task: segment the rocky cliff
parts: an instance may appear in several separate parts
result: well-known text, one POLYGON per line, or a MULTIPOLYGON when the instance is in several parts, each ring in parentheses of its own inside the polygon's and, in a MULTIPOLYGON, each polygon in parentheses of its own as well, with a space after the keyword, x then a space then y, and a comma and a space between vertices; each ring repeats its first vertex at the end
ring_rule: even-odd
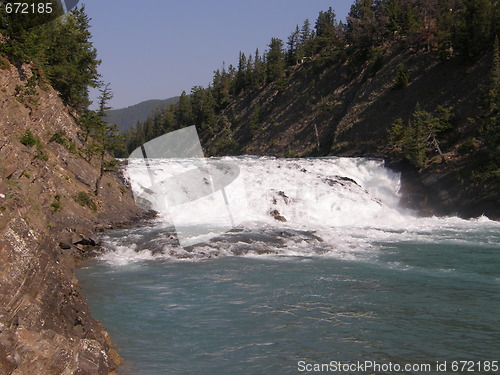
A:
POLYGON ((73 272, 77 260, 87 256, 99 241, 95 233, 99 230, 133 222, 146 215, 135 206, 131 194, 118 174, 105 174, 97 197, 92 193, 100 170, 80 156, 78 150, 83 146, 77 134, 79 130, 72 115, 59 99, 57 92, 47 85, 38 85, 29 80, 33 73, 28 65, 17 68, 7 63, 0 71, 0 347, 0 374, 108 374, 116 368, 120 360, 103 326, 92 317, 85 299, 81 294, 73 272))

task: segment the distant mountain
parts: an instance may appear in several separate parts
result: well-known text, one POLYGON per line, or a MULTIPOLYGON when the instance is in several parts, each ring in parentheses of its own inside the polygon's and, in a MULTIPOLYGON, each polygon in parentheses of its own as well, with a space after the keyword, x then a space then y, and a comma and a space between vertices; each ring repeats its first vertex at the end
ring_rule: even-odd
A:
POLYGON ((148 100, 135 105, 120 109, 110 110, 106 112, 106 120, 112 124, 116 124, 122 133, 131 127, 135 126, 138 121, 143 122, 159 107, 167 106, 178 102, 179 98, 178 96, 162 100, 148 100))

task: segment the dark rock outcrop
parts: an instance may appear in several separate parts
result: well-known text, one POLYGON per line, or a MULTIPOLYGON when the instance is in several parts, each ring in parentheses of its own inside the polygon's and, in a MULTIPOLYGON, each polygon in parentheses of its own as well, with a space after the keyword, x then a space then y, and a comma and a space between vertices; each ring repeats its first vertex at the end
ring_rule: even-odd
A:
POLYGON ((500 202, 497 190, 474 184, 465 185, 463 177, 464 168, 459 165, 451 165, 439 166, 422 171, 417 170, 406 162, 386 163, 389 167, 401 173, 401 206, 417 210, 423 215, 429 216, 433 215, 438 216, 458 216, 466 218, 474 218, 484 215, 493 220, 500 220, 500 202))

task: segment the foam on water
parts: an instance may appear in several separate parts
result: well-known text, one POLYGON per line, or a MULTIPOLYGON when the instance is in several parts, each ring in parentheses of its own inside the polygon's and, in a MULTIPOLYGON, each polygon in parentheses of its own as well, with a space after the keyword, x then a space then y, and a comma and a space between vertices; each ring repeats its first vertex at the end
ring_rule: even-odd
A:
MULTIPOLYGON (((112 264, 119 265, 156 259, 175 260, 195 260, 234 255, 253 256, 320 256, 347 259, 370 259, 375 257, 381 245, 393 242, 469 244, 487 247, 498 246, 500 224, 483 216, 472 220, 465 220, 455 217, 436 218, 420 218, 415 212, 399 207, 400 175, 384 167, 382 160, 358 158, 285 159, 245 157, 227 157, 219 160, 239 166, 240 174, 233 184, 226 187, 230 213, 237 224, 233 229, 208 219, 214 211, 226 212, 226 204, 214 203, 214 199, 202 199, 190 202, 196 215, 183 217, 184 225, 195 233, 196 226, 206 226, 192 237, 192 246, 181 248, 174 238, 182 228, 174 228, 170 214, 162 214, 151 226, 155 229, 109 232, 104 239, 111 251, 103 255, 102 259, 112 264), (276 220, 276 215, 285 218, 286 222, 276 220), (147 231, 156 233, 147 235, 147 231)), ((152 173, 155 180, 162 180, 191 169, 190 163, 157 159, 151 161, 149 170, 131 160, 128 173, 146 182, 152 173)), ((182 207, 177 207, 175 214, 182 211, 182 207)))

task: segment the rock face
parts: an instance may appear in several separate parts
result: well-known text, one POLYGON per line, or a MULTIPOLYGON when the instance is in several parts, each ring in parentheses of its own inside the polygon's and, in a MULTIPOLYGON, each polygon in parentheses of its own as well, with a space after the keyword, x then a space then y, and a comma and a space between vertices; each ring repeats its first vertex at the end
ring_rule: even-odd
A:
POLYGON ((146 213, 136 207, 130 192, 119 175, 105 174, 97 197, 92 193, 98 174, 97 166, 84 160, 77 151, 83 146, 78 136, 78 128, 72 115, 63 105, 55 91, 49 87, 36 87, 28 93, 22 90, 31 74, 29 67, 16 68, 12 66, 0 71, 0 336, 0 374, 107 374, 115 370, 120 361, 103 326, 92 317, 85 299, 80 293, 74 270, 77 260, 89 255, 91 248, 99 242, 96 231, 133 222, 145 217, 146 213), (30 133, 33 143, 22 138, 30 133))
POLYGON ((484 215, 493 220, 500 220, 500 202, 498 194, 498 189, 475 184, 466 185, 462 177, 463 169, 460 165, 448 165, 440 166, 420 172, 406 163, 389 163, 390 167, 401 173, 401 187, 402 199, 401 204, 406 207, 420 211, 424 215, 446 215, 459 216, 467 218, 475 218, 484 215))

